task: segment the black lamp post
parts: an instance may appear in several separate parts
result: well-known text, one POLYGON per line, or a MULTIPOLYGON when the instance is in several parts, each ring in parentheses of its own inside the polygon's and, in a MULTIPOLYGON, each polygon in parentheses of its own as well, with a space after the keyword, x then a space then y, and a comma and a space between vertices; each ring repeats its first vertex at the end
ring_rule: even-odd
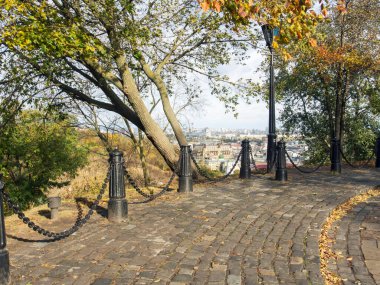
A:
POLYGON ((266 24, 261 26, 265 38, 266 44, 270 51, 270 75, 269 110, 269 128, 267 150, 267 172, 271 172, 274 164, 276 148, 276 138, 275 115, 275 109, 274 86, 274 79, 273 56, 273 45, 272 47, 274 33, 273 29, 268 25, 266 24))

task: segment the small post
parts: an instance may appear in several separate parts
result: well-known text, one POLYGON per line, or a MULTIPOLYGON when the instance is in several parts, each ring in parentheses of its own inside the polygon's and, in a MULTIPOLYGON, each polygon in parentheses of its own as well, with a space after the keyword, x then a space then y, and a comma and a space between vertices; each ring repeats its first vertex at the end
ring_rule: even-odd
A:
POLYGON ((244 141, 243 139, 241 146, 242 146, 241 163, 240 173, 239 178, 244 179, 248 179, 251 177, 250 160, 249 141, 250 140, 245 139, 244 141))
POLYGON ((0 174, 0 285, 4 285, 9 284, 10 280, 9 256, 8 250, 6 248, 6 238, 5 225, 4 218, 3 197, 3 193, 4 183, 1 181, 2 177, 0 174))
POLYGON ((109 186, 109 191, 108 214, 108 221, 118 223, 127 219, 128 211, 128 206, 125 193, 124 171, 123 164, 123 153, 116 149, 110 153, 111 167, 111 172, 109 186))
POLYGON ((341 172, 341 160, 340 145, 340 141, 338 140, 334 137, 331 141, 331 172, 335 173, 336 174, 340 174, 341 172))
POLYGON ((375 166, 376 168, 380 168, 380 136, 379 136, 376 141, 375 151, 376 153, 376 162, 375 166))
POLYGON ((49 197, 48 200, 48 206, 51 210, 51 212, 50 219, 54 220, 57 219, 58 214, 58 210, 61 205, 61 198, 59 197, 49 197))
POLYGON ((276 147, 277 153, 277 159, 276 178, 274 178, 278 181, 287 181, 288 179, 286 165, 286 145, 283 139, 277 143, 277 149, 276 147))
POLYGON ((184 145, 186 146, 181 146, 180 160, 179 181, 179 185, 178 192, 193 192, 193 185, 192 170, 190 156, 190 145, 184 145))

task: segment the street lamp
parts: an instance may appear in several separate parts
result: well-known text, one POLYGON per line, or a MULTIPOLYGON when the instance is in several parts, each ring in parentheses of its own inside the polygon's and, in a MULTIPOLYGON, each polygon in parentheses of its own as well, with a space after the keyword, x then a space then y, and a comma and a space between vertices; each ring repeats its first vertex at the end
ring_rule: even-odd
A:
POLYGON ((273 48, 272 44, 273 42, 274 30, 267 24, 261 26, 263 32, 267 47, 269 48, 270 54, 270 79, 269 102, 269 128, 267 148, 267 172, 269 173, 272 169, 274 164, 276 148, 276 138, 275 115, 275 109, 274 86, 274 82, 273 53, 273 48))

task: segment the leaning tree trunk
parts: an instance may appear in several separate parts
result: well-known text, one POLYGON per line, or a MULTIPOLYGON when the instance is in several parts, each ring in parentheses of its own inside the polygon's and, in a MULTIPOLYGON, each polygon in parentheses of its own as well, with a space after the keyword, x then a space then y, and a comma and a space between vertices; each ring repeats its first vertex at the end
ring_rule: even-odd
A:
POLYGON ((162 78, 160 74, 160 68, 155 71, 152 70, 143 57, 140 57, 139 60, 143 70, 150 80, 154 83, 157 88, 159 92, 163 107, 164 112, 168 121, 172 128, 177 140, 180 145, 187 145, 187 141, 185 135, 182 130, 181 126, 177 118, 169 100, 169 95, 165 83, 162 78))
POLYGON ((178 157, 175 147, 169 140, 165 133, 160 127, 154 120, 145 105, 141 97, 133 77, 128 67, 125 63, 126 62, 124 57, 117 59, 118 68, 122 76, 123 88, 124 93, 133 109, 136 113, 141 121, 141 122, 144 127, 144 132, 148 138, 156 148, 162 156, 168 165, 171 169, 175 169, 177 163, 178 157))
POLYGON ((187 141, 180 124, 171 106, 169 99, 168 93, 165 85, 162 79, 159 77, 157 80, 157 87, 161 96, 161 99, 163 107, 164 112, 172 128, 177 140, 180 145, 187 145, 187 141))

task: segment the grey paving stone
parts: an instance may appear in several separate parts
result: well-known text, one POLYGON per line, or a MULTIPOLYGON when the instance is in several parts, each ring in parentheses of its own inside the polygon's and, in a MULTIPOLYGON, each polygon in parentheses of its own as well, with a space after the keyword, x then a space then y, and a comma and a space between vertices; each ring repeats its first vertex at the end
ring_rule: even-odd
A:
POLYGON ((112 279, 108 279, 100 278, 101 279, 97 279, 90 285, 111 285, 112 283, 112 279))
MULTIPOLYGON (((109 224, 103 217, 95 215, 90 222, 73 236, 55 243, 25 243, 9 238, 8 245, 12 262, 11 273, 15 285, 30 282, 34 284, 77 284, 81 285, 100 284, 286 284, 324 284, 319 269, 320 264, 318 241, 321 226, 330 213, 338 204, 378 183, 378 174, 371 170, 356 172, 344 169, 342 176, 333 176, 327 171, 309 175, 301 175, 289 169, 290 182, 282 185, 266 178, 243 181, 235 180, 203 187, 195 187, 193 193, 179 196, 172 192, 173 199, 158 201, 148 205, 130 205, 130 217, 128 223, 120 225, 109 224)), ((360 205, 341 220, 334 237, 337 242, 334 249, 341 251, 343 256, 329 268, 346 279, 345 283, 359 281, 363 284, 380 284, 379 261, 376 253, 379 248, 380 232, 377 225, 380 213, 379 203, 376 199, 364 205, 360 205)), ((22 234, 32 238, 40 238, 26 229, 22 234)))

